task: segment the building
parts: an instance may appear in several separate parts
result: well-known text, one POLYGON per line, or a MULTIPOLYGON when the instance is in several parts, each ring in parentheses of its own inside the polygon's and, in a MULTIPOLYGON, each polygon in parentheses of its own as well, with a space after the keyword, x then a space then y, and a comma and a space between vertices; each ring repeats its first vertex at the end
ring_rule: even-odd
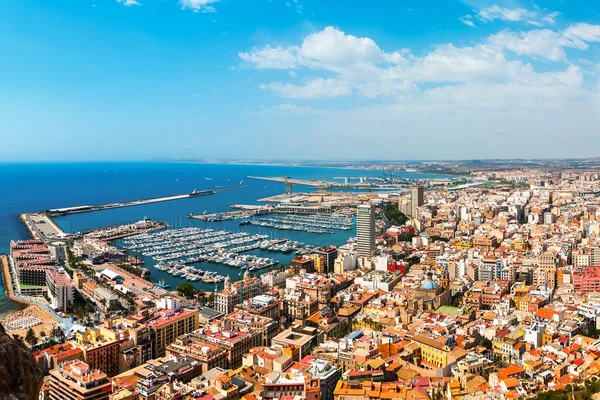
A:
POLYGON ((328 246, 326 247, 320 248, 313 251, 311 257, 314 261, 314 267, 316 272, 326 274, 334 271, 334 264, 337 257, 338 252, 336 247, 332 246, 328 246), (322 259, 319 258, 322 257, 322 259))
POLYGON ((215 293, 215 309, 220 312, 226 315, 233 312, 235 305, 243 302, 243 301, 259 295, 263 293, 265 288, 260 278, 253 278, 247 270, 243 280, 232 283, 229 277, 227 277, 224 283, 224 290, 215 293))
POLYGON ((226 316, 223 320, 223 325, 225 330, 230 330, 249 333, 252 335, 252 347, 263 346, 269 346, 273 337, 276 335, 279 327, 279 319, 274 319, 267 317, 263 317, 244 311, 237 311, 226 316))
POLYGON ((358 257, 373 257, 375 254, 375 220, 374 209, 372 205, 358 205, 357 222, 358 248, 358 257))
POLYGON ((201 373, 204 373, 216 367, 222 368, 226 368, 228 363, 227 352, 220 347, 200 340, 192 333, 181 336, 173 343, 167 346, 167 356, 185 356, 197 360, 201 366, 201 373))
POLYGON ((75 339, 78 346, 82 349, 84 360, 90 368, 100 370, 104 372, 110 377, 117 375, 119 372, 119 356, 120 350, 119 341, 109 335, 103 335, 103 328, 92 327, 77 333, 75 339))
POLYGON ((91 369, 85 362, 78 360, 74 360, 63 364, 56 368, 50 371, 50 385, 48 393, 50 400, 101 400, 108 399, 112 389, 112 385, 105 373, 99 370, 91 369))
POLYGON ((410 217, 415 218, 419 218, 418 211, 419 207, 423 206, 424 202, 424 190, 423 186, 412 186, 411 189, 411 213, 410 217))
POLYGON ((57 270, 50 269, 46 270, 46 285, 48 289, 48 294, 51 306, 56 310, 66 311, 72 305, 74 292, 74 287, 68 274, 61 268, 57 270))
POLYGON ((284 347, 291 345, 299 348, 299 357, 300 359, 309 354, 312 349, 320 342, 320 333, 317 328, 298 325, 294 325, 273 338, 272 343, 284 347))
POLYGON ((148 322, 147 325, 151 332, 151 336, 153 339, 153 358, 163 357, 166 353, 166 347, 175 341, 179 336, 195 331, 199 325, 199 315, 198 310, 182 309, 176 310, 161 310, 159 317, 148 322))
POLYGON ((252 334, 250 333, 236 331, 232 330, 220 329, 216 331, 201 329, 194 333, 194 337, 200 341, 212 345, 214 345, 226 351, 227 357, 227 368, 236 369, 242 365, 243 356, 248 353, 252 345, 252 334))

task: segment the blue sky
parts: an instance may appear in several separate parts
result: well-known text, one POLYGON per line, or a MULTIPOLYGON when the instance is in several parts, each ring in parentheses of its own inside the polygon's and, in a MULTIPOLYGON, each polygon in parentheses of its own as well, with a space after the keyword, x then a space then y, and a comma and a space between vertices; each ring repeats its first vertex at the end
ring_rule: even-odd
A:
POLYGON ((600 5, 595 1, 452 1, 227 0, 94 0, 30 1, 5 0, 0 3, 0 130, 3 139, 0 154, 2 160, 121 160, 160 157, 336 159, 436 159, 585 157, 600 156, 600 51, 600 5))

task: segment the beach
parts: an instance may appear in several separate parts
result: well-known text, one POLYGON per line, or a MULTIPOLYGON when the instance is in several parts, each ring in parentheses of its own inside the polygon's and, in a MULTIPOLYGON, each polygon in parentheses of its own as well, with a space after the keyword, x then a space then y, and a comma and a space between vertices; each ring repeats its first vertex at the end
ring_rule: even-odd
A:
POLYGON ((41 339, 41 331, 48 335, 50 334, 54 324, 60 322, 45 309, 37 304, 30 303, 23 299, 15 297, 11 281, 9 275, 8 260, 6 256, 0 256, 0 260, 2 264, 2 274, 6 291, 6 297, 14 302, 22 304, 24 308, 11 312, 0 318, 0 322, 6 329, 10 335, 16 334, 24 338, 29 328, 19 329, 8 329, 6 323, 14 322, 29 317, 34 317, 40 320, 41 323, 32 327, 37 337, 41 339))

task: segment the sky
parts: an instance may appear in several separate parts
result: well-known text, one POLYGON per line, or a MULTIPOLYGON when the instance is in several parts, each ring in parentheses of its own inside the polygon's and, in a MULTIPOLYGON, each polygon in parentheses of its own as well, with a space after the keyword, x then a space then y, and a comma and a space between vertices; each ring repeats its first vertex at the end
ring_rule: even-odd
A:
POLYGON ((174 157, 267 159, 380 160, 520 158, 571 158, 600 156, 600 2, 593 0, 388 0, 60 0, 2 0, 0 8, 0 161, 143 160, 159 157, 174 157))

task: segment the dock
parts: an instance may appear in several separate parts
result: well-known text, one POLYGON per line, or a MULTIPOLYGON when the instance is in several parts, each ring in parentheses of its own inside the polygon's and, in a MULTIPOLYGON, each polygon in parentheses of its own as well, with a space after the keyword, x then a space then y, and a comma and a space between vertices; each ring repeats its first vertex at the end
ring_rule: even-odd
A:
POLYGON ((206 190, 170 196, 158 197, 146 199, 97 205, 87 205, 54 209, 48 210, 44 213, 51 217, 62 216, 71 214, 106 210, 111 209, 137 206, 161 202, 165 202, 190 198, 203 197, 203 196, 217 194, 223 191, 239 189, 247 187, 247 185, 240 185, 236 186, 206 190))
MULTIPOLYGON (((344 183, 340 183, 322 180, 311 180, 295 179, 287 177, 267 177, 247 176, 248 179, 260 180, 284 183, 290 188, 293 186, 306 186, 324 189, 350 189, 362 191, 380 190, 385 191, 405 189, 408 187, 408 184, 387 184, 378 182, 372 183, 365 182, 355 183, 348 182, 344 183)), ((377 178, 369 178, 372 179, 379 179, 377 178)), ((291 193, 290 189, 287 190, 291 193)))

